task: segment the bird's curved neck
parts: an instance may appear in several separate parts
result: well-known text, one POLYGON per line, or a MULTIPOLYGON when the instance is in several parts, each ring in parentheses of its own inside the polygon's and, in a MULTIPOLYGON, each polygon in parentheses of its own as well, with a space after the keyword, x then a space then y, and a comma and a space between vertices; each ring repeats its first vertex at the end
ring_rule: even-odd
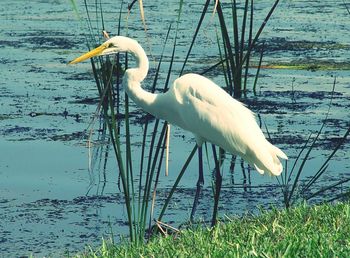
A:
POLYGON ((147 75, 149 68, 149 64, 147 56, 145 52, 141 46, 135 41, 131 40, 128 48, 128 52, 132 54, 135 57, 137 66, 135 68, 127 69, 125 73, 124 81, 125 89, 128 95, 135 103, 146 111, 154 115, 158 112, 156 110, 157 94, 150 93, 141 88, 141 83, 147 75))
POLYGON ((130 43, 128 45, 128 52, 132 54, 136 60, 136 68, 128 69, 128 74, 132 77, 128 78, 131 79, 135 81, 142 82, 145 78, 147 75, 149 68, 149 62, 146 54, 142 47, 135 41, 130 39, 130 43))

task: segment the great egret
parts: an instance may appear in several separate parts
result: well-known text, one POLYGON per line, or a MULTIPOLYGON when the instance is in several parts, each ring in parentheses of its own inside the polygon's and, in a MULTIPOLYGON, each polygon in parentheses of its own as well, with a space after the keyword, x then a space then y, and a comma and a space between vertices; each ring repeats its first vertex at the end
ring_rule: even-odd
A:
POLYGON ((147 75, 149 67, 148 59, 145 52, 138 42, 130 38, 122 36, 116 36, 109 39, 100 46, 73 60, 69 64, 74 64, 95 56, 115 54, 121 52, 129 52, 136 58, 137 68, 126 69, 123 82, 125 90, 130 98, 145 111, 159 118, 193 133, 197 142, 200 163, 199 170, 199 177, 197 185, 197 194, 203 184, 203 180, 201 145, 206 141, 213 143, 230 153, 240 156, 261 174, 266 172, 272 175, 279 175, 284 170, 279 158, 287 159, 286 155, 278 148, 267 141, 257 123, 253 113, 240 102, 234 99, 220 87, 210 80, 200 75, 191 73, 177 78, 167 92, 160 94, 155 94, 148 92, 141 88, 141 83, 147 75))

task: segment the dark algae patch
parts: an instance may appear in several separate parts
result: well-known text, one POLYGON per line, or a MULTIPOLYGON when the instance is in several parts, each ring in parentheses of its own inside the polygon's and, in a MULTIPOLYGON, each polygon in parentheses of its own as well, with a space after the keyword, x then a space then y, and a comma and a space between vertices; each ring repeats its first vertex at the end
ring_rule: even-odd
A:
MULTIPOLYGON (((87 51, 85 36, 88 32, 75 17, 71 5, 65 1, 23 1, 2 0, 0 8, 0 230, 0 257, 26 257, 32 253, 35 257, 62 257, 66 253, 84 250, 85 245, 100 246, 101 237, 109 238, 112 230, 116 243, 127 234, 126 211, 120 191, 120 182, 113 148, 103 123, 103 116, 96 112, 99 101, 90 61, 77 66, 66 65, 74 57, 87 51)), ((265 134, 289 156, 289 169, 311 133, 314 138, 325 118, 330 104, 330 111, 324 127, 307 162, 301 185, 333 150, 350 125, 350 79, 349 74, 350 46, 350 17, 345 8, 337 1, 281 1, 264 31, 252 58, 248 77, 247 96, 240 100, 254 111, 265 134), (265 41, 265 52, 255 95, 251 92, 261 45, 265 41), (332 88, 335 76, 336 82, 334 94, 332 88)), ((237 159, 233 171, 227 154, 223 167, 223 183, 218 214, 232 214, 257 213, 259 205, 267 209, 273 204, 281 208, 283 196, 274 178, 261 176, 237 159)), ((177 21, 179 0, 173 0, 162 6, 153 1, 144 1, 148 31, 147 37, 142 27, 137 9, 131 10, 128 22, 128 35, 143 44, 150 60, 150 73, 143 85, 147 90, 151 88, 169 24, 177 21)), ((160 175, 155 214, 163 203, 185 160, 195 144, 193 135, 171 126, 169 176, 160 175)), ((212 12, 209 6, 207 19, 198 35, 184 72, 203 71, 220 61, 216 39, 217 19, 209 20, 212 12)), ((176 227, 187 221, 192 206, 198 174, 197 160, 194 158, 179 185, 163 221, 176 227)), ((204 4, 184 2, 173 65, 174 75, 179 74, 204 4)), ((134 172, 139 173, 139 160, 146 121, 148 124, 148 136, 152 135, 155 118, 141 110, 129 101, 130 134, 134 172)), ((326 176, 319 181, 318 189, 341 178, 349 178, 349 139, 347 139, 327 168, 326 176)), ((197 214, 199 221, 209 221, 213 204, 212 175, 213 163, 205 166, 205 183, 197 214)), ((166 81, 172 52, 174 33, 171 30, 163 59, 163 65, 155 88, 157 92, 162 91, 166 81)), ((116 3, 103 3, 105 29, 112 35, 116 35, 116 3)), ((221 86, 226 86, 222 65, 205 75, 221 86)), ((124 106, 115 117, 121 135, 126 134, 124 106)), ((254 1, 260 14, 267 14, 268 1, 254 1)), ((340 193, 349 185, 343 184, 335 189, 340 193)), ((223 7, 230 13, 231 3, 223 3, 223 7)), ((122 88, 119 94, 122 103, 126 94, 122 88)), ((332 199, 331 193, 326 192, 325 200, 332 199)), ((122 151, 125 155, 125 142, 121 142, 122 151)), ((102 37, 98 28, 95 38, 102 37)), ((129 67, 135 66, 130 56, 129 67)), ((97 15, 95 8, 90 17, 97 15)), ((323 201, 317 198, 312 203, 323 201)), ((171 76, 170 83, 177 77, 171 76)))

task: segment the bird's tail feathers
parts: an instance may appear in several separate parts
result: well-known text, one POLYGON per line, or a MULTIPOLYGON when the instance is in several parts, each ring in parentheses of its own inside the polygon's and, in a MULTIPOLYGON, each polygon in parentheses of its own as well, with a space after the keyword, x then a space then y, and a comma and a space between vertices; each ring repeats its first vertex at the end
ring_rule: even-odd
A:
POLYGON ((267 141, 267 145, 265 149, 260 149, 259 153, 255 153, 255 158, 253 162, 251 162, 256 170, 262 175, 265 171, 266 172, 271 175, 277 176, 280 175, 283 170, 283 166, 279 158, 284 159, 288 159, 288 158, 285 153, 275 146, 268 142, 267 141))
POLYGON ((258 172, 259 173, 263 175, 264 174, 264 170, 259 168, 257 165, 257 164, 254 163, 254 165, 253 163, 254 167, 258 172))
POLYGON ((284 159, 288 159, 288 158, 284 152, 282 151, 277 147, 268 142, 269 150, 269 154, 271 155, 272 161, 272 165, 271 163, 270 168, 268 171, 271 175, 275 175, 276 176, 280 175, 283 170, 283 167, 281 162, 279 158, 284 159))
POLYGON ((288 160, 288 158, 286 154, 281 150, 277 147, 271 144, 270 144, 273 150, 277 156, 285 160, 288 160))

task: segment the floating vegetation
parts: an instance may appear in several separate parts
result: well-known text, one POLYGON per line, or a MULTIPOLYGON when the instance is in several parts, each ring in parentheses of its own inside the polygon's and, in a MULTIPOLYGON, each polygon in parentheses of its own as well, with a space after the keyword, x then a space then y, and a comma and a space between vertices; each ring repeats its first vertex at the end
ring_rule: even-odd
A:
MULTIPOLYGON (((171 82, 183 72, 202 72, 216 64, 215 69, 210 70, 205 75, 229 91, 230 85, 226 83, 224 72, 230 66, 220 62, 226 57, 217 12, 213 16, 214 0, 197 3, 182 1, 182 14, 177 25, 179 0, 172 0, 162 5, 154 1, 123 1, 122 19, 115 20, 122 1, 77 1, 77 8, 85 13, 83 2, 87 2, 93 28, 86 29, 86 19, 74 20, 70 6, 64 1, 54 1, 55 8, 47 1, 34 1, 31 6, 20 1, 3 0, 2 14, 0 49, 0 101, 0 144, 2 158, 0 162, 1 187, 0 212, 3 229, 0 239, 0 253, 9 256, 63 256, 65 251, 83 250, 86 243, 99 244, 102 236, 106 238, 113 234, 117 242, 128 234, 124 197, 120 192, 121 182, 118 176, 110 138, 106 134, 104 119, 95 109, 100 103, 89 63, 73 68, 66 65, 72 58, 87 50, 84 36, 92 31, 91 48, 103 40, 102 27, 112 36, 116 35, 119 21, 121 26, 120 34, 135 38, 145 47, 150 59, 150 69, 145 89, 162 92, 167 81, 171 82), (88 126, 94 116, 91 161, 92 167, 89 172, 87 140, 90 134, 88 126), (172 22, 172 28, 163 56, 162 49, 168 28, 172 22), (139 2, 143 3, 144 21, 140 17, 139 2), (175 27, 179 27, 174 54, 175 27), (204 15, 202 24, 196 32, 201 15, 204 15), (136 4, 129 10, 127 4, 132 2, 136 4), (145 22, 147 33, 142 29, 145 22), (162 56, 162 64, 157 71, 162 56), (173 73, 168 77, 169 69, 173 73)), ((349 127, 350 85, 348 73, 350 16, 345 6, 318 0, 307 6, 303 1, 281 1, 277 10, 272 16, 252 52, 247 75, 246 95, 241 98, 256 113, 266 135, 270 135, 274 143, 285 150, 290 158, 289 168, 305 144, 308 134, 317 132, 325 119, 325 128, 316 141, 304 167, 307 173, 301 175, 296 191, 303 188, 314 167, 318 169, 340 143, 349 127), (329 118, 324 119, 331 94, 330 83, 336 75, 338 81, 329 118), (262 52, 263 56, 255 97, 251 92, 262 52)), ((121 88, 111 93, 115 109, 114 116, 105 116, 120 125, 122 157, 130 156, 136 188, 140 171, 145 175, 152 165, 157 176, 164 141, 152 135, 162 131, 162 124, 130 103, 128 114, 124 110, 125 93, 121 88), (129 119, 129 139, 131 152, 127 153, 125 122, 129 119), (157 162, 153 162, 156 146, 160 146, 157 162), (141 151, 144 155, 143 169, 139 170, 141 151)), ((256 213, 259 205, 269 209, 271 202, 282 208, 283 195, 272 178, 259 177, 238 159, 231 163, 228 154, 222 167, 223 177, 218 214, 233 214, 256 213)), ((175 127, 171 127, 169 176, 165 178, 159 173, 153 218, 159 218, 159 209, 165 202, 183 164, 193 149, 194 137, 175 127)), ((322 198, 310 198, 311 203, 339 197, 331 187, 345 193, 347 185, 343 180, 349 177, 349 136, 326 167, 329 172, 317 181, 308 197, 322 191, 322 198)), ((162 220, 176 227, 188 219, 192 206, 197 176, 195 155, 183 179, 179 182, 162 220)), ((196 215, 197 220, 210 223, 213 206, 212 171, 214 164, 212 159, 207 159, 209 173, 205 173, 205 183, 196 215)), ((235 52, 232 9, 233 1, 221 1, 233 53, 235 52)), ((256 21, 253 28, 254 33, 274 1, 254 1, 256 21)), ((239 26, 241 30, 245 1, 236 1, 239 26)), ((118 69, 122 75, 126 62, 122 54, 118 62, 114 61, 113 69, 118 69)), ((133 67, 132 59, 129 55, 128 66, 133 67)), ((118 74, 114 72, 112 79, 116 83, 118 74)), ((248 9, 246 27, 250 26, 248 9)), ((249 42, 249 33, 243 37, 249 42)), ((154 189, 154 180, 149 189, 154 189)), ((246 44, 242 52, 248 51, 246 44)), ((243 36, 238 32, 238 40, 243 36)))
POLYGON ((301 70, 317 71, 319 70, 323 71, 332 70, 350 70, 350 66, 349 62, 338 62, 314 60, 300 60, 296 61, 285 62, 275 63, 271 63, 265 64, 260 67, 263 69, 282 69, 301 70))

